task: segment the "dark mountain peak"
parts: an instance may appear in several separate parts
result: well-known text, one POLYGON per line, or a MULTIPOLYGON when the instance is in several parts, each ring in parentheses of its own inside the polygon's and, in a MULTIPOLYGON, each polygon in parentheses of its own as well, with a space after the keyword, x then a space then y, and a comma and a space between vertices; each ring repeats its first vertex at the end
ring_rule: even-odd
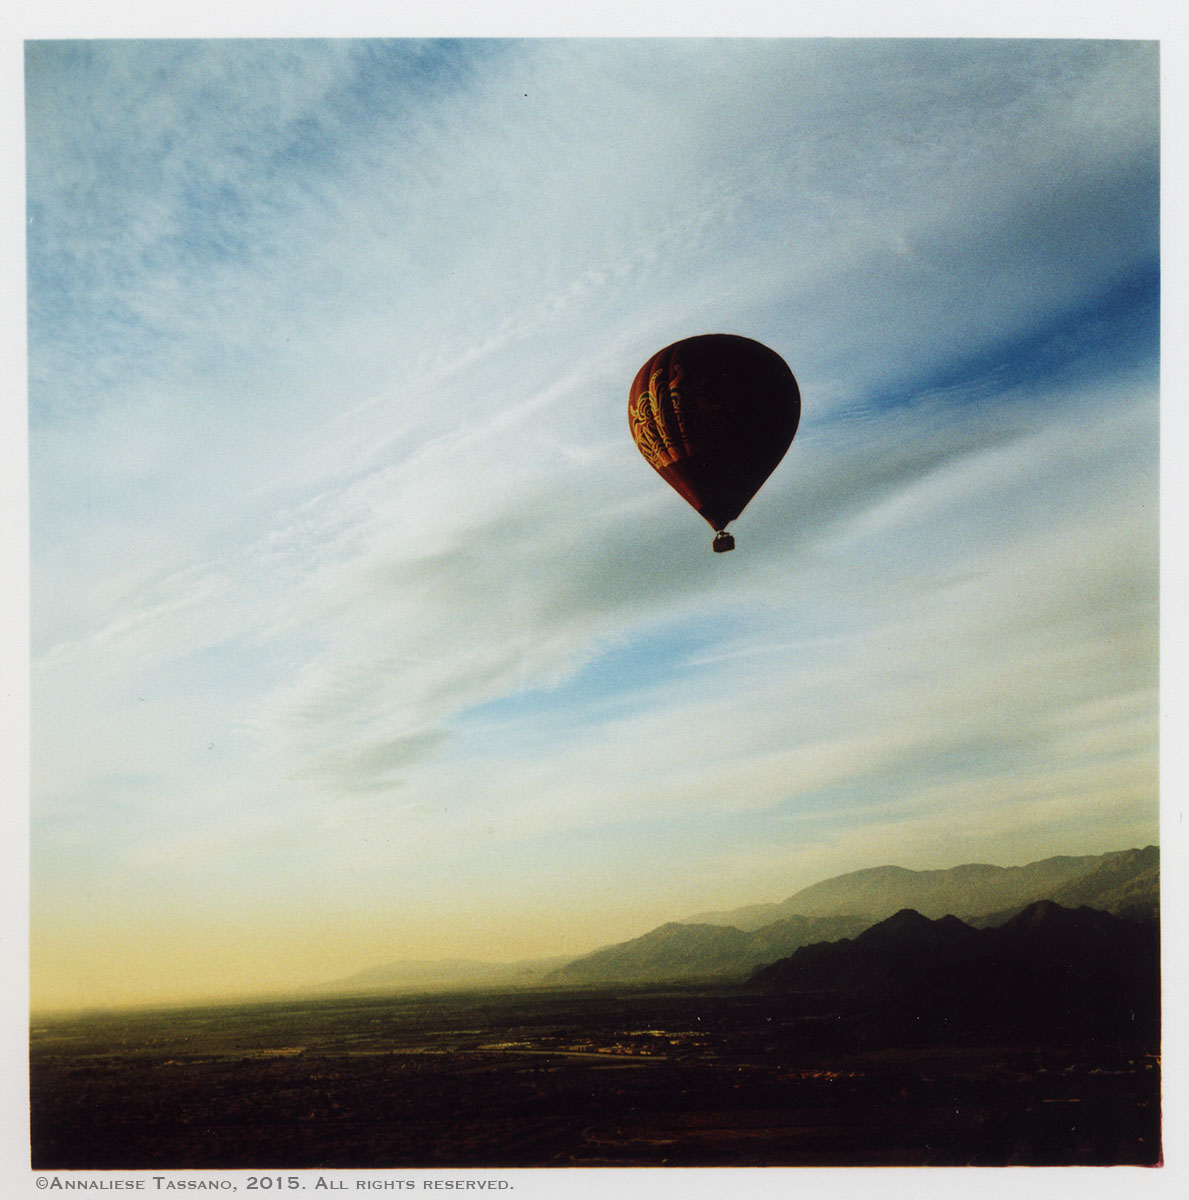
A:
POLYGON ((1046 899, 1034 902, 998 928, 1011 934, 1044 935, 1058 936, 1079 933, 1097 932, 1112 933, 1126 927, 1127 923, 1124 919, 1086 905, 1070 908, 1051 900, 1046 899))
POLYGON ((974 934, 974 930, 956 917, 949 915, 936 920, 926 917, 914 909, 904 908, 888 918, 870 927, 855 939, 855 944, 865 950, 880 947, 903 949, 914 947, 930 947, 955 944, 974 934))
POLYGON ((1129 920, 1086 907, 1073 910, 1043 899, 996 928, 976 929, 951 915, 933 921, 911 908, 903 909, 848 941, 807 946, 755 973, 749 982, 758 988, 805 994, 830 992, 882 1006, 901 1005, 904 1012, 978 1029, 995 1027, 1007 1019, 1073 1028, 1106 1004, 1124 1024, 1138 1020, 1147 1027, 1157 1019, 1143 995, 1160 972, 1157 922, 1129 920))
POLYGON ((861 936, 866 936, 877 931, 881 931, 891 934, 911 933, 931 928, 934 922, 914 909, 905 907, 901 909, 891 916, 874 925, 861 936))

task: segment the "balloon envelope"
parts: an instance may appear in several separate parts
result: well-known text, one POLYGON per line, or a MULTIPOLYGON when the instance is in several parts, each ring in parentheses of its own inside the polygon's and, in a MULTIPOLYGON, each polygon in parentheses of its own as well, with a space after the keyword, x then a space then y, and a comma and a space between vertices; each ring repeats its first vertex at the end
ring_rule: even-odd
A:
MULTIPOLYGON (((706 334, 676 342, 653 355, 638 371, 629 394, 629 421, 633 439, 648 463, 718 531, 737 518, 778 464, 790 446, 800 421, 800 392, 791 370, 778 354, 754 340, 730 334, 706 334)), ((722 544, 714 548, 730 548, 728 536, 722 544)))

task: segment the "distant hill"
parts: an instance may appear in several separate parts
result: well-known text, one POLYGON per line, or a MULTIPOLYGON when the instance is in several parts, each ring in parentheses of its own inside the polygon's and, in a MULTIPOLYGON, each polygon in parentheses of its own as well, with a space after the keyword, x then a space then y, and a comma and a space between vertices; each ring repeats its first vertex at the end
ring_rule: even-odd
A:
POLYGON ((550 971, 570 961, 568 956, 506 963, 495 963, 458 959, 397 962, 367 969, 345 978, 318 985, 308 990, 329 995, 343 995, 389 992, 443 991, 470 988, 501 987, 530 987, 539 985, 550 971))
POLYGON ((1118 915, 1155 916, 1159 914, 1159 851, 1157 846, 1149 846, 1141 850, 1132 850, 1111 856, 1087 874, 1054 891, 1049 898, 1066 907, 1092 906, 1118 915))
POLYGON ((1158 906, 1158 847, 1150 846, 1142 850, 1126 850, 1095 856, 1057 856, 1014 868, 971 863, 940 870, 917 871, 895 866, 870 868, 831 878, 809 886, 778 903, 747 906, 739 909, 704 913, 688 918, 687 923, 730 925, 748 931, 794 915, 817 917, 860 914, 876 921, 908 907, 932 919, 950 914, 969 920, 1016 911, 1035 900, 1053 898, 1063 903, 1092 904, 1115 912, 1115 906, 1158 906))
MULTIPOLYGON (((1090 870, 1053 889, 1043 896, 1034 896, 1031 900, 1050 899, 1067 908, 1087 906, 1116 915, 1137 918, 1157 918, 1160 910, 1159 870, 1159 849, 1155 845, 1102 856, 1090 870)), ((967 918, 971 923, 983 927, 1000 925, 1021 909, 1022 905, 1015 903, 997 911, 967 918)))
POLYGON ((551 971, 544 981, 547 985, 585 985, 608 982, 656 982, 666 980, 721 977, 743 977, 758 965, 789 954, 809 942, 830 940, 855 935, 870 923, 863 918, 845 917, 810 918, 796 915, 751 932, 723 925, 670 923, 630 941, 607 947, 551 971))
POLYGON ((1152 1039, 1159 1029, 1159 931, 1155 919, 1130 920, 1087 907, 1072 910, 1050 901, 1039 901, 998 927, 976 929, 951 916, 934 921, 913 910, 903 910, 852 939, 807 946, 753 974, 748 986, 759 990, 802 995, 827 993, 867 1003, 883 1037, 894 1024, 920 1036, 975 1037, 1008 1032, 1086 1032, 1152 1039))

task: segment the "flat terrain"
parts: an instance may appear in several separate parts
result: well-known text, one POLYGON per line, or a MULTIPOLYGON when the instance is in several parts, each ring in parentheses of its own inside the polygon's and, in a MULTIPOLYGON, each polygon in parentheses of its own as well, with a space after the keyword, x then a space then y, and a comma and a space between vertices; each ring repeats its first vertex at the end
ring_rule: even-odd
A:
POLYGON ((1155 1046, 1096 1039, 1032 1044, 914 1044, 900 1032, 891 1039, 869 1015, 832 1000, 691 989, 614 990, 363 998, 79 1015, 34 1020, 31 1047, 32 1164, 35 1169, 365 1167, 1024 1165, 1154 1164, 1160 1158, 1160 1078, 1155 1046))

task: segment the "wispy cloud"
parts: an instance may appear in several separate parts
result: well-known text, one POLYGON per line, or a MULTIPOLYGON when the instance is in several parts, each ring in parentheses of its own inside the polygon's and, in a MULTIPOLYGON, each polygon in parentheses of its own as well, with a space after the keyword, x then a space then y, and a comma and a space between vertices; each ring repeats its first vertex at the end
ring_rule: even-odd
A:
MULTIPOLYGON (((1038 845, 1044 831, 1084 847, 1152 819, 1155 787, 1157 110, 1154 47, 1141 42, 597 41, 34 43, 28 55, 37 879, 64 897, 82 857, 135 864, 146 896, 173 872, 235 895, 229 864, 250 857, 278 898, 332 863, 364 863, 353 889, 385 896, 384 857, 417 845, 419 862, 475 867, 474 905, 495 905, 508 872, 566 860, 635 862, 642 827, 715 861, 744 887, 751 848, 770 836, 802 870, 843 868, 911 828, 932 861, 957 844, 1038 845), (711 328, 749 333, 785 354, 802 384, 806 417, 787 460, 739 522, 740 549, 725 562, 708 553, 709 530, 651 473, 626 436, 626 388, 640 361, 666 341, 711 328), (478 867, 498 844, 507 868, 478 867)), ((681 886, 657 869, 656 906, 675 902, 681 886)))

